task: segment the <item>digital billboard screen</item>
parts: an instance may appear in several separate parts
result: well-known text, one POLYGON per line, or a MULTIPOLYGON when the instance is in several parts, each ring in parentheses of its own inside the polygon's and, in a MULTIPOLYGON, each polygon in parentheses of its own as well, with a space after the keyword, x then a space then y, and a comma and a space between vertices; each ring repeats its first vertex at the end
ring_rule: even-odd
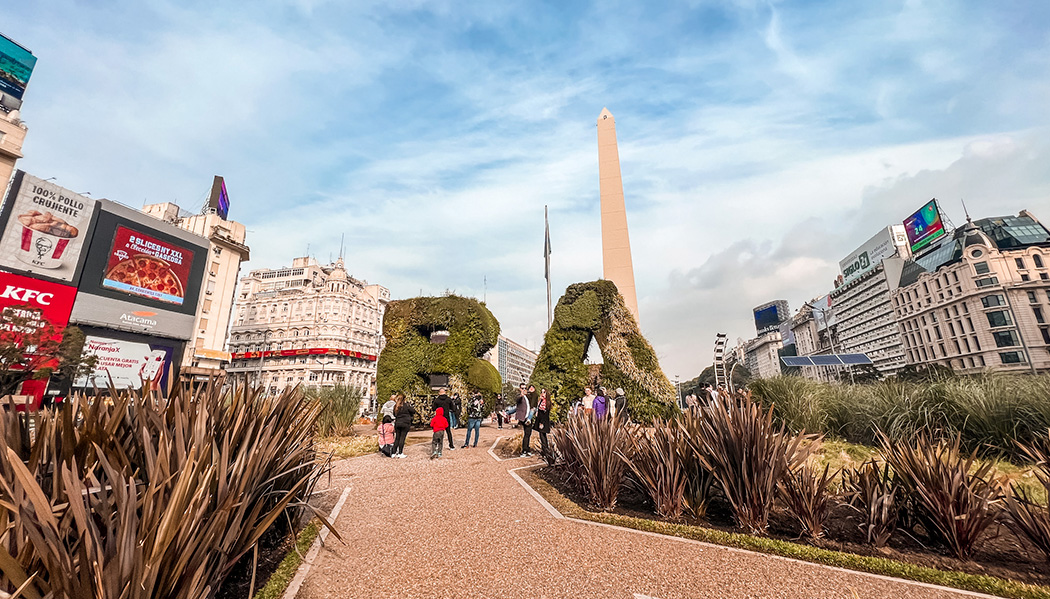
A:
POLYGON ((0 34, 0 92, 11 96, 20 101, 23 95, 37 60, 30 51, 4 36, 0 34))
POLYGON ((216 211, 217 215, 224 220, 228 220, 229 204, 229 200, 223 177, 215 175, 209 199, 209 206, 216 211))
POLYGON ((76 284, 82 263, 81 256, 91 237, 92 220, 96 207, 96 201, 18 170, 10 187, 0 220, 0 266, 7 269, 61 282, 76 284))
POLYGON ((754 314, 756 330, 761 331, 771 328, 778 328, 782 320, 778 310, 778 306, 775 304, 759 310, 755 310, 754 314))
POLYGON ((935 198, 903 222, 912 253, 926 247, 946 234, 935 198))
POLYGON ((180 306, 185 302, 194 252, 180 245, 160 240, 139 230, 121 225, 116 228, 102 283, 103 287, 131 295, 155 300, 180 306))
POLYGON ((74 381, 74 387, 107 389, 111 382, 116 389, 139 389, 144 383, 152 389, 165 389, 174 353, 174 347, 166 344, 148 343, 114 339, 98 336, 88 336, 85 342, 84 355, 96 356, 96 363, 92 372, 84 375, 74 381))

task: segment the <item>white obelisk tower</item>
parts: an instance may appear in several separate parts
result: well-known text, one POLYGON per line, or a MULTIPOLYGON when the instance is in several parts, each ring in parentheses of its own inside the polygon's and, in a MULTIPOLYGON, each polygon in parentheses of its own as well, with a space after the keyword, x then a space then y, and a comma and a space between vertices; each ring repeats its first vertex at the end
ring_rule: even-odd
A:
POLYGON ((620 168, 614 118, 607 108, 603 108, 597 122, 603 261, 604 278, 614 283, 636 321, 640 322, 639 317, 623 189, 620 168))

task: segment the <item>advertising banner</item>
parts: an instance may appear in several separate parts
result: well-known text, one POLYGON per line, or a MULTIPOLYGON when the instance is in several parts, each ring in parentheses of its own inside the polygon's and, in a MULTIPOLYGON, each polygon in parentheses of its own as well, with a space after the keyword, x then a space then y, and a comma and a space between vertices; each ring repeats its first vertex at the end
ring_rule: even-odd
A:
POLYGON ((192 338, 194 320, 194 315, 152 308, 126 301, 115 300, 97 295, 81 292, 77 296, 71 315, 71 322, 113 329, 185 340, 192 338))
POLYGON ((0 266, 15 271, 29 273, 51 279, 75 284, 81 263, 81 254, 90 237, 91 222, 96 206, 96 201, 20 171, 12 183, 0 220, 4 223, 0 237, 0 266))
POLYGON ((911 251, 916 252, 925 247, 946 234, 936 200, 934 198, 919 210, 904 221, 907 237, 910 243, 911 251))
POLYGON ((101 286, 131 295, 148 298, 181 306, 185 301, 193 255, 192 251, 175 244, 164 242, 136 230, 123 226, 117 226, 101 286))
POLYGON ((93 372, 77 379, 74 383, 74 387, 85 388, 97 387, 101 389, 108 388, 111 380, 116 389, 138 389, 146 382, 153 389, 166 389, 168 376, 174 350, 171 346, 110 339, 96 336, 87 336, 83 354, 96 356, 97 361, 93 372))
POLYGON ((49 326, 61 331, 68 323, 76 295, 76 288, 4 272, 0 272, 0 310, 3 331, 9 330, 13 322, 20 321, 22 327, 33 327, 34 331, 49 326))
POLYGON ((754 312, 756 330, 761 334, 769 331, 778 329, 780 324, 785 319, 779 312, 778 305, 774 304, 767 307, 756 309, 754 312))
POLYGON ((36 57, 28 50, 4 36, 0 34, 0 92, 21 100, 36 63, 36 57))
POLYGON ((898 253, 896 237, 892 227, 886 227, 855 250, 848 256, 839 262, 841 272, 843 276, 843 284, 850 282, 866 272, 875 268, 886 258, 891 257, 898 253))

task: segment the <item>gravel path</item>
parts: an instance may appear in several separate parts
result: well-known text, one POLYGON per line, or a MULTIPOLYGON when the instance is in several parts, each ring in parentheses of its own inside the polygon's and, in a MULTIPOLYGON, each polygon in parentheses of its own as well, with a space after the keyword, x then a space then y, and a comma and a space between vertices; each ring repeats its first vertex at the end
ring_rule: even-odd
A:
POLYGON ((429 444, 406 447, 407 459, 395 460, 376 455, 345 460, 334 465, 330 491, 321 486, 319 498, 332 503, 348 485, 352 491, 335 524, 347 543, 328 537, 298 594, 299 599, 386 597, 399 598, 516 598, 593 597, 597 598, 794 597, 801 598, 904 597, 913 598, 974 596, 969 594, 885 579, 751 553, 555 518, 506 471, 535 462, 534 457, 497 462, 486 451, 498 436, 514 433, 485 424, 478 448, 459 449, 466 431, 456 430, 457 449, 432 462, 429 458, 429 444))

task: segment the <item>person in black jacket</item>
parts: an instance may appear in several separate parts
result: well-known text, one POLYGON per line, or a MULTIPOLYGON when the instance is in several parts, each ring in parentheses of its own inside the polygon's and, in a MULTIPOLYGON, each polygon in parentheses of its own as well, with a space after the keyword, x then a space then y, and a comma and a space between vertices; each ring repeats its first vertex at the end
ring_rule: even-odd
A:
POLYGON ((405 458, 404 449, 405 441, 415 415, 416 411, 411 404, 407 402, 403 394, 397 394, 395 399, 394 416, 394 425, 395 437, 392 457, 397 458, 405 458))
MULTIPOLYGON (((433 400, 432 405, 435 412, 439 407, 444 409, 444 414, 451 414, 453 411, 453 405, 452 401, 447 394, 447 389, 443 387, 439 389, 439 395, 433 400)), ((449 448, 451 451, 455 449, 451 425, 446 429, 448 440, 449 448)))
POLYGON ((550 432, 550 401, 548 391, 544 388, 540 393, 534 423, 534 428, 539 435, 541 442, 541 454, 546 460, 549 455, 548 433, 550 432))

